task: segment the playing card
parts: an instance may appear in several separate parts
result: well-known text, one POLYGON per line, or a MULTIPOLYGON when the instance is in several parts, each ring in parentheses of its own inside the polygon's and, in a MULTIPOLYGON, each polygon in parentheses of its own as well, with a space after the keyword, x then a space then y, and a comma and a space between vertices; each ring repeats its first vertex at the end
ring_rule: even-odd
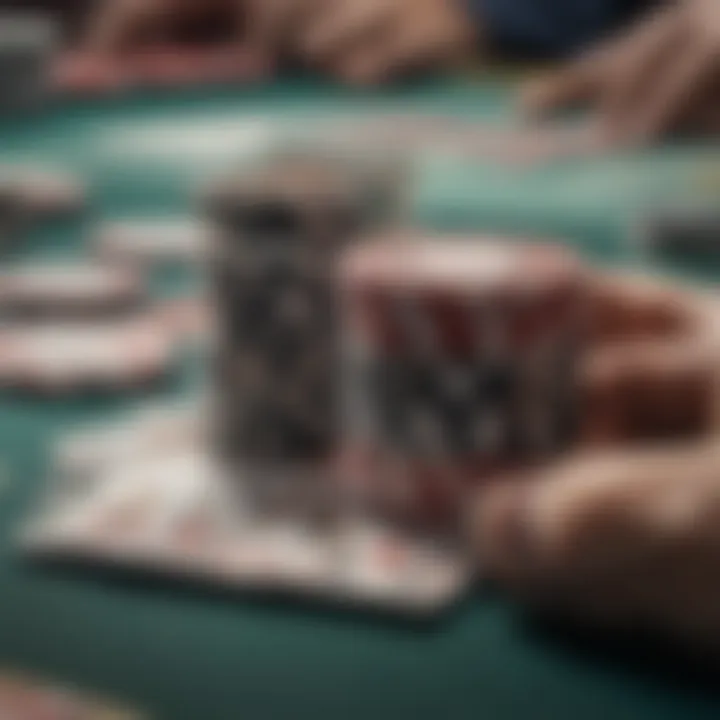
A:
MULTIPOLYGON (((186 578, 224 587, 304 595, 416 615, 435 614, 455 601, 469 582, 469 569, 460 551, 390 529, 355 513, 351 505, 320 517, 306 500, 272 508, 256 504, 253 487, 260 481, 256 476, 228 477, 217 462, 212 460, 197 421, 197 408, 175 407, 151 407, 108 428, 77 432, 59 445, 43 501, 21 532, 20 543, 27 552, 46 557, 75 557, 186 578)), ((278 486, 298 493, 298 483, 288 476, 278 486)), ((262 478, 262 488, 271 486, 262 478)))

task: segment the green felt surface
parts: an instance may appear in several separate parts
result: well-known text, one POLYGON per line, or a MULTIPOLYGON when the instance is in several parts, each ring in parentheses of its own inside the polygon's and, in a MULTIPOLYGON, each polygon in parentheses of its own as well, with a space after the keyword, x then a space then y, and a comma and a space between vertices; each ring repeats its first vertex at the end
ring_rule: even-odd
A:
MULTIPOLYGON (((30 670, 123 698, 168 719, 277 720, 307 718, 477 719, 603 720, 716 718, 720 713, 720 696, 685 664, 653 646, 580 637, 533 624, 504 602, 479 594, 435 628, 412 628, 355 615, 217 596, 194 589, 85 572, 42 568, 26 564, 12 548, 12 534, 31 508, 44 481, 48 445, 61 430, 80 422, 99 421, 138 399, 58 401, 2 398, 0 410, 0 663, 30 670)), ((351 113, 393 109, 456 113, 498 122, 508 115, 508 94, 503 85, 445 85, 370 96, 298 82, 244 93, 220 90, 60 106, 30 122, 6 122, 0 129, 0 159, 63 165, 88 177, 93 185, 93 216, 110 217, 186 213, 197 183, 266 141, 266 120, 292 124, 324 112, 351 113)), ((593 169, 586 164, 546 168, 526 174, 490 166, 449 166, 447 160, 428 158, 417 185, 416 212, 426 222, 446 227, 489 227, 568 237, 597 257, 631 263, 638 260, 626 233, 636 210, 664 198, 715 190, 707 165, 711 150, 664 149, 652 155, 607 159, 593 169)), ((73 254, 82 251, 87 222, 47 228, 29 241, 22 257, 73 254)), ((158 281, 159 292, 178 289, 177 277, 158 281)), ((182 383, 178 376, 156 396, 172 396, 182 383)))

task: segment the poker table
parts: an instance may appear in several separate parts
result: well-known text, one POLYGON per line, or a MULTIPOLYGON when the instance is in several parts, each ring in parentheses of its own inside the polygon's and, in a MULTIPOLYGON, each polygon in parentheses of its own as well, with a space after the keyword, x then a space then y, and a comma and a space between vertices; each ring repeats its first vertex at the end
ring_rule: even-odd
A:
MULTIPOLYGON (((490 593, 479 591, 441 620, 423 625, 326 607, 233 596, 157 580, 32 564, 20 555, 12 539, 47 481, 48 450, 57 435, 79 423, 99 422, 140 400, 133 396, 67 400, 0 397, 0 666, 25 670, 125 700, 161 718, 279 720, 304 718, 553 719, 717 718, 720 712, 720 694, 700 669, 650 638, 599 635, 541 622, 490 593)), ((21 245, 20 257, 79 254, 94 218, 188 213, 197 184, 266 143, 269 123, 311 123, 319 114, 403 111, 456 114, 490 123, 511 122, 511 99, 505 79, 428 84, 374 94, 340 89, 301 79, 243 90, 227 88, 147 93, 93 100, 58 102, 39 118, 3 120, 0 132, 0 160, 67 168, 89 179, 93 202, 88 217, 39 229, 21 245)), ((417 222, 443 228, 499 230, 568 240, 599 262, 642 265, 650 262, 633 238, 641 213, 672 198, 720 195, 716 148, 677 145, 635 155, 551 164, 532 170, 429 156, 417 172, 411 208, 417 222)), ((154 396, 169 397, 188 384, 182 367, 154 396)), ((159 293, 178 292, 186 279, 158 278, 159 293)), ((707 280, 720 273, 705 265, 699 278, 707 280)))

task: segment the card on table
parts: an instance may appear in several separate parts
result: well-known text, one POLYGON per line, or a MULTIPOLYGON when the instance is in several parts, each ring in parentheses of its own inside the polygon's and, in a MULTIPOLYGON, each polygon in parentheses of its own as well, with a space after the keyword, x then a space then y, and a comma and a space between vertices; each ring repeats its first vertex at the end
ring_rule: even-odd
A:
MULTIPOLYGON (((464 558, 455 548, 368 519, 350 508, 337 508, 329 515, 310 507, 280 502, 260 509, 252 500, 251 484, 260 479, 226 474, 211 459, 204 438, 206 431, 203 412, 197 407, 178 405, 148 408, 107 428, 76 432, 58 445, 44 500, 21 534, 21 547, 30 554, 48 557, 76 557, 232 589, 268 591, 288 595, 302 595, 419 617, 433 616, 458 600, 471 576, 464 558)), ((301 477, 281 477, 274 487, 295 496, 301 477)))

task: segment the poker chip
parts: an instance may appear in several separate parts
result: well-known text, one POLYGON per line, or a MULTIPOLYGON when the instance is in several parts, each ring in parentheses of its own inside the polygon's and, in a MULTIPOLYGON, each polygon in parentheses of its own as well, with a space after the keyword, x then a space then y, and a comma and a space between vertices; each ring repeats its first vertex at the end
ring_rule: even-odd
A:
POLYGON ((173 329, 179 339, 187 341, 192 344, 196 343, 203 347, 210 345, 217 336, 217 324, 212 304, 206 298, 192 297, 168 300, 160 309, 160 313, 166 326, 173 329))
POLYGON ((440 353, 461 357, 480 352, 508 352, 526 349, 531 345, 540 345, 545 337, 564 324, 578 320, 582 306, 577 301, 582 296, 583 270, 573 254, 560 246, 521 242, 511 238, 458 237, 424 237, 410 233, 390 233, 349 249, 341 261, 340 282, 361 322, 356 329, 374 335, 373 341, 389 352, 417 352, 428 342, 440 353))
POLYGON ((312 149, 300 143, 296 149, 279 149, 248 172, 231 174, 202 189, 201 203, 208 217, 220 230, 252 243, 252 252, 257 253, 264 247, 267 252, 273 252, 281 242, 286 253, 293 247, 300 251, 325 253, 334 243, 344 244, 362 232, 381 222, 393 222, 400 209, 404 174, 395 162, 384 163, 371 157, 354 159, 347 152, 312 149))
POLYGON ((25 212, 30 218, 43 220, 54 219, 78 212, 84 207, 87 199, 87 189, 79 179, 62 170, 24 165, 0 164, 0 178, 10 186, 14 187, 25 212))
POLYGON ((159 378, 167 372, 172 362, 174 349, 171 335, 156 319, 138 318, 107 323, 47 323, 29 326, 0 328, 0 385, 16 390, 59 393, 93 389, 107 391, 141 385, 159 378))
POLYGON ((24 265, 0 271, 0 315, 25 318, 68 317, 108 315, 136 308, 145 300, 145 287, 142 279, 136 272, 90 263, 57 263, 24 265))
POLYGON ((92 242, 100 256, 116 260, 136 262, 149 265, 162 264, 195 264, 205 260, 210 242, 210 230, 200 222, 188 219, 162 219, 128 220, 102 223, 95 231, 92 242))
POLYGON ((338 369, 340 334, 333 285, 334 265, 339 252, 377 219, 377 209, 369 200, 374 183, 356 173, 343 162, 301 153, 281 154, 220 188, 221 192, 208 198, 207 212, 217 231, 211 261, 218 328, 218 357, 213 378, 222 401, 218 406, 219 445, 237 454, 268 462, 313 460, 327 453, 338 431, 338 369))
POLYGON ((570 445, 575 429, 567 425, 578 398, 574 390, 575 369, 582 346, 584 321, 583 269, 572 253, 560 247, 500 238, 466 237, 437 237, 392 233, 349 248, 340 262, 339 281, 344 297, 345 319, 358 359, 346 383, 358 386, 361 407, 354 413, 363 419, 363 427, 350 433, 360 437, 369 433, 378 450, 368 477, 384 477, 372 493, 392 514, 401 516, 404 506, 409 517, 453 522, 467 489, 500 467, 544 457, 570 445))

